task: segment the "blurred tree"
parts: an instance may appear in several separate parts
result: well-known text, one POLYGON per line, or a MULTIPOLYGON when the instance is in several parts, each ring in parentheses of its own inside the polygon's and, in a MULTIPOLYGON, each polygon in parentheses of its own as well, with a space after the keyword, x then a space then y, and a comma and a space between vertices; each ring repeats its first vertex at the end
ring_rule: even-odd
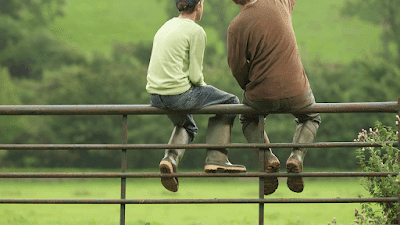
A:
POLYGON ((14 77, 22 78, 41 79, 44 69, 57 69, 62 65, 66 65, 86 63, 86 57, 79 51, 54 38, 47 30, 39 29, 29 32, 29 36, 23 37, 19 42, 11 43, 0 52, 0 64, 5 67, 7 67, 11 75, 14 77))
MULTIPOLYGON (((400 77, 400 70, 394 65, 381 60, 380 62, 373 62, 355 61, 348 65, 331 65, 319 62, 315 62, 306 67, 306 70, 317 102, 341 103, 352 102, 377 102, 396 101, 400 94, 398 87, 400 84, 400 80, 395 77, 400 77)), ((338 113, 326 113, 321 114, 322 122, 315 141, 353 141, 357 136, 357 130, 372 128, 377 120, 390 126, 394 126, 395 117, 393 114, 377 113, 360 113, 356 114, 352 113, 348 114, 338 113)), ((331 167, 348 168, 357 168, 355 157, 355 149, 325 149, 309 151, 305 164, 315 167, 324 167, 324 165, 330 165, 331 167)))
POLYGON ((63 15, 63 6, 66 0, 0 0, 0 65, 7 67, 11 76, 18 77, 24 77, 36 79, 41 79, 44 68, 56 68, 62 65, 68 64, 81 63, 85 61, 84 56, 76 50, 62 42, 55 39, 47 30, 47 26, 57 17, 63 15))
POLYGON ((53 21, 56 17, 65 15, 64 14, 62 7, 65 3, 65 0, 0 0, 0 15, 3 16, 9 17, 15 20, 23 20, 26 24, 28 29, 42 26, 46 26, 53 21))
MULTIPOLYGON (((47 75, 47 79, 37 85, 40 90, 37 95, 38 101, 51 105, 68 104, 149 104, 149 96, 145 89, 146 83, 146 71, 147 67, 134 57, 139 54, 140 48, 135 48, 130 44, 114 43, 112 56, 108 57, 98 52, 93 53, 92 59, 85 65, 68 66, 54 72, 62 75, 47 75)), ((122 116, 56 116, 47 118, 42 127, 26 136, 30 138, 24 142, 47 143, 93 143, 116 144, 121 143, 121 124, 122 116)), ((7 154, 7 161, 16 166, 87 167, 119 168, 120 156, 118 151, 91 150, 89 151, 39 151, 34 154, 28 151, 23 153, 14 151, 7 154)), ((133 143, 164 143, 168 141, 168 136, 172 130, 172 126, 166 117, 158 117, 156 121, 153 116, 129 116, 128 120, 130 125, 129 138, 133 143)), ((158 151, 135 151, 135 154, 128 154, 129 160, 136 168, 147 168, 157 164, 162 154, 158 151)))
MULTIPOLYGON (((17 105, 21 104, 16 87, 11 78, 8 72, 7 68, 0 67, 0 105, 17 105)), ((21 133, 24 123, 23 124, 24 119, 20 117, 10 116, 0 116, 0 143, 11 143, 21 133)))
POLYGON ((114 41, 113 46, 113 48, 112 57, 114 61, 121 62, 127 60, 131 60, 132 58, 133 57, 138 60, 142 65, 147 67, 149 63, 150 58, 152 49, 152 42, 146 41, 140 41, 137 43, 125 43, 117 41, 114 41))
POLYGON ((368 22, 382 26, 382 33, 381 38, 384 49, 383 53, 384 57, 388 57, 390 52, 389 47, 389 43, 394 43, 397 49, 397 62, 400 67, 400 1, 394 0, 346 0, 346 1, 341 11, 342 15, 357 17, 368 22))

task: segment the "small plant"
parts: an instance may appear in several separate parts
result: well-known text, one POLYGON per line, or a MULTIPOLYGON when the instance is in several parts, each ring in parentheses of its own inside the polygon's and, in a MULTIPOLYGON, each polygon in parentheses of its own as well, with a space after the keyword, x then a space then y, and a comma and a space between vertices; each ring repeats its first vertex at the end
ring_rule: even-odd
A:
MULTIPOLYGON (((335 216, 332 221, 332 224, 336 224, 337 223, 336 218, 335 216)), ((330 225, 330 222, 328 222, 328 225, 330 225)))
MULTIPOLYGON (((374 129, 370 128, 368 133, 366 130, 362 130, 355 141, 360 142, 382 143, 382 147, 369 147, 357 149, 357 158, 363 172, 393 172, 398 174, 396 180, 396 176, 380 177, 368 177, 362 178, 362 183, 365 189, 370 193, 372 197, 394 197, 400 195, 399 174, 400 170, 399 155, 399 149, 385 142, 398 141, 398 132, 390 127, 385 127, 379 122, 377 122, 374 129)), ((379 210, 374 210, 371 203, 361 203, 363 213, 359 214, 357 208, 355 214, 356 220, 354 221, 358 224, 398 224, 397 216, 400 211, 400 206, 398 203, 388 202, 382 202, 378 203, 373 203, 378 206, 379 210)), ((396 116, 398 121, 396 123, 397 126, 400 120, 399 116, 396 116)))
POLYGON ((360 213, 359 213, 357 208, 355 208, 355 214, 356 220, 353 221, 357 224, 371 224, 375 225, 380 224, 385 224, 386 222, 386 214, 384 214, 383 218, 375 219, 374 220, 370 218, 368 219, 367 220, 363 214, 365 210, 364 210, 360 213))

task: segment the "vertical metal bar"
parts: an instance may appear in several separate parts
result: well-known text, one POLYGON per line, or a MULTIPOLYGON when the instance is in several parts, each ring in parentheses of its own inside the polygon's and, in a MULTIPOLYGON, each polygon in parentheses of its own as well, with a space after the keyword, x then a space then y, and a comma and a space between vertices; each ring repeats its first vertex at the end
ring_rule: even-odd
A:
MULTIPOLYGON (((127 144, 127 138, 128 126, 127 115, 123 115, 122 124, 122 144, 127 144)), ((127 167, 127 151, 126 149, 122 149, 121 156, 121 171, 122 173, 126 173, 127 167)), ((126 206, 125 204, 121 204, 120 211, 120 225, 125 225, 125 216, 126 206)), ((126 199, 126 178, 121 178, 121 199, 126 199)))
MULTIPOLYGON (((262 115, 260 116, 259 117, 258 126, 260 130, 259 131, 259 141, 260 143, 264 143, 264 116, 262 115)), ((259 172, 264 172, 265 170, 265 162, 264 164, 265 156, 265 149, 259 149, 259 172)), ((259 180, 259 199, 264 199, 264 177, 260 177, 259 180)), ((259 206, 259 225, 264 225, 264 203, 260 203, 259 206)))
MULTIPOLYGON (((397 139, 398 144, 398 148, 400 151, 400 121, 398 121, 398 141, 397 139)), ((398 116, 400 119, 400 98, 398 98, 398 116)), ((399 225, 400 225, 400 212, 399 210, 397 218, 398 222, 399 225)), ((398 159, 398 163, 400 163, 400 154, 399 152, 398 159)), ((400 193, 398 193, 399 204, 400 206, 400 193)))

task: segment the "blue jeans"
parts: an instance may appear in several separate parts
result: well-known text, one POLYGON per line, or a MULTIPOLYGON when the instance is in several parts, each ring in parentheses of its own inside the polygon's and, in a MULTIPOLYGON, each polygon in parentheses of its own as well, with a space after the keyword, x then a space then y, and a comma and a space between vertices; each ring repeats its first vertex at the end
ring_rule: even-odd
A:
MULTIPOLYGON (((174 95, 166 95, 150 94, 151 105, 155 107, 163 109, 176 110, 184 110, 199 109, 207 106, 219 104, 239 104, 240 102, 237 96, 223 91, 216 88, 210 85, 202 86, 196 86, 192 85, 190 89, 182 94, 174 95)), ((174 126, 180 126, 185 128, 189 135, 189 144, 194 140, 197 133, 198 129, 193 118, 192 114, 181 115, 167 114, 168 118, 173 122, 174 126)), ((236 116, 236 114, 226 114, 225 116, 230 117, 234 119, 236 116)))

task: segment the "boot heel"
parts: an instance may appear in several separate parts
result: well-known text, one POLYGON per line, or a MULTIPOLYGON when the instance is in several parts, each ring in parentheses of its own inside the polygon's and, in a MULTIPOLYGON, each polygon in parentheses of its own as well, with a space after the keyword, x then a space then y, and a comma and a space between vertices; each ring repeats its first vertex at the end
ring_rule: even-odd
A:
POLYGON ((173 167, 171 162, 165 161, 161 161, 159 167, 160 172, 163 173, 173 173, 173 167))
MULTIPOLYGON (((299 193, 303 191, 304 187, 303 177, 288 177, 287 180, 287 185, 290 190, 294 192, 299 193)), ((287 172, 290 173, 297 173, 302 172, 302 167, 301 163, 295 160, 291 160, 289 159, 286 165, 287 172)))
MULTIPOLYGON (((162 185, 168 190, 172 192, 177 192, 179 187, 179 183, 177 178, 173 177, 162 177, 161 180, 162 185)), ((160 172, 163 173, 173 173, 173 166, 171 162, 165 161, 161 161, 159 167, 160 172)))
MULTIPOLYGON (((161 173, 173 173, 177 172, 177 167, 180 160, 183 156, 185 149, 166 149, 164 158, 161 161, 159 165, 159 169, 161 173)), ((173 131, 169 140, 168 144, 187 144, 189 141, 189 135, 186 130, 182 127, 176 126, 173 131)), ((172 192, 177 192, 179 187, 179 183, 178 178, 174 177, 162 177, 161 180, 162 185, 168 190, 172 192)))

